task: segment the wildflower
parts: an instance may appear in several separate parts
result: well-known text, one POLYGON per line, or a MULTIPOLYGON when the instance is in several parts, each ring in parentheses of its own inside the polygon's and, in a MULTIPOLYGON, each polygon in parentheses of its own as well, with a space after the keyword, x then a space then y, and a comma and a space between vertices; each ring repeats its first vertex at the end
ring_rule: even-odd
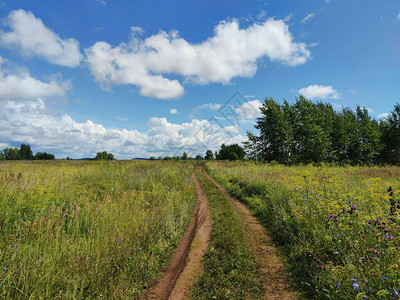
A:
POLYGON ((351 285, 353 286, 353 290, 356 291, 358 290, 359 286, 360 285, 356 282, 355 282, 351 285))
POLYGON ((7 267, 3 267, 3 270, 6 271, 9 269, 7 267))
POLYGON ((356 210, 356 205, 351 205, 350 209, 351 207, 351 210, 356 210))
POLYGON ((399 297, 399 295, 397 291, 393 289, 392 291, 392 295, 395 297, 399 297))
POLYGON ((337 286, 335 287, 340 287, 341 285, 340 281, 339 283, 338 281, 335 285, 337 286))
POLYGON ((335 232, 334 237, 339 237, 339 235, 340 234, 336 233, 335 232))
POLYGON ((381 279, 383 281, 387 279, 387 277, 386 276, 382 276, 381 279))
POLYGON ((390 240, 393 240, 394 236, 393 238, 393 235, 386 235, 386 238, 390 240))
POLYGON ((357 278, 351 278, 351 281, 356 282, 357 282, 357 278))
POLYGON ((88 227, 86 230, 89 234, 90 230, 88 227))
POLYGON ((374 249, 370 250, 370 251, 375 254, 379 254, 381 252, 377 251, 379 250, 374 249))

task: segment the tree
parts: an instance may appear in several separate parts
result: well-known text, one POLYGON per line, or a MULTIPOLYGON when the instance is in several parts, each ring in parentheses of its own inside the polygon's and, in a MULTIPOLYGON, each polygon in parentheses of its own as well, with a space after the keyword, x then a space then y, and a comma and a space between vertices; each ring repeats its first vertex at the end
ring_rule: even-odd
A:
POLYGON ((379 160, 384 163, 394 164, 399 165, 400 163, 400 104, 396 103, 393 110, 386 119, 381 121, 380 123, 381 141, 383 148, 379 156, 379 160))
POLYGON ((214 157, 212 150, 207 150, 206 153, 205 159, 208 160, 212 160, 214 157))
POLYGON ((237 154, 238 159, 244 159, 246 153, 245 152, 243 148, 237 144, 233 144, 227 146, 223 144, 222 143, 221 148, 218 154, 217 159, 222 159, 222 160, 226 159, 230 159, 229 157, 229 153, 233 152, 237 154))
POLYGON ((155 158, 156 157, 152 156, 151 155, 150 160, 155 160, 155 158))
POLYGON ((258 145, 257 147, 254 145, 251 146, 259 151, 262 159, 266 161, 270 161, 274 160, 283 163, 290 163, 291 159, 293 139, 292 128, 289 120, 293 118, 293 114, 289 105, 285 101, 285 107, 281 107, 273 98, 266 98, 261 109, 262 117, 258 118, 257 124, 255 128, 260 130, 260 136, 258 140, 251 137, 258 145))
POLYGON ((20 159, 19 153, 19 149, 17 148, 5 148, 3 151, 5 159, 8 160, 16 160, 20 159))
POLYGON ((229 160, 234 161, 238 160, 239 159, 238 155, 234 152, 230 152, 227 157, 229 160))
POLYGON ((0 154, 0 160, 5 160, 5 156, 3 151, 1 149, 0 154))
POLYGON ((105 151, 101 152, 97 152, 96 157, 93 159, 98 160, 113 160, 115 159, 113 154, 112 153, 108 153, 105 151))
POLYGON ((258 137, 248 130, 247 133, 246 131, 248 141, 243 142, 243 144, 246 154, 246 158, 257 161, 261 159, 261 148, 259 143, 258 142, 258 137))
POLYGON ((201 155, 196 155, 195 159, 198 160, 202 160, 203 159, 201 155))
POLYGON ((188 156, 186 152, 184 152, 181 158, 183 160, 187 160, 188 158, 188 156))
POLYGON ((33 154, 29 145, 25 144, 21 144, 19 152, 20 159, 25 160, 33 160, 33 154))
POLYGON ((54 160, 55 158, 56 157, 52 154, 50 154, 45 152, 41 153, 43 152, 37 152, 34 157, 35 160, 54 160))

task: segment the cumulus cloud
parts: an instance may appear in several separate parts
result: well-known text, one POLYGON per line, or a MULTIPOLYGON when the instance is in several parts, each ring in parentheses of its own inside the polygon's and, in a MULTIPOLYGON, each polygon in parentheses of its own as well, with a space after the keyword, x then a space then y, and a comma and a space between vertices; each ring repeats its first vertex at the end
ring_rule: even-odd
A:
POLYGON ((315 99, 328 99, 326 98, 335 99, 339 99, 339 95, 337 91, 331 86, 315 85, 310 85, 310 86, 303 88, 302 88, 297 92, 310 100, 315 99))
POLYGON ((13 74, 8 74, 5 70, 0 67, 0 101, 14 100, 15 101, 25 101, 39 98, 44 99, 54 96, 62 96, 70 89, 71 85, 69 81, 60 82, 55 80, 46 82, 33 78, 28 72, 24 71, 13 74))
POLYGON ((377 117, 379 119, 384 119, 389 118, 387 117, 391 114, 387 113, 380 113, 382 114, 378 114, 377 117))
POLYGON ((97 151, 106 151, 114 153, 118 158, 128 158, 144 156, 151 156, 180 155, 185 151, 190 155, 202 154, 208 149, 217 150, 221 144, 241 143, 246 138, 241 135, 238 127, 231 126, 219 127, 208 120, 202 120, 194 119, 189 122, 179 124, 171 123, 165 118, 151 118, 146 124, 148 129, 143 132, 132 130, 109 128, 89 120, 85 122, 77 122, 68 114, 56 115, 50 114, 46 108, 45 101, 40 100, 20 102, 10 101, 5 102, 0 111, 0 134, 4 147, 23 143, 29 143, 35 151, 44 151, 55 153, 57 157, 93 157, 97 151))
POLYGON ((22 9, 12 11, 5 20, 5 25, 11 30, 7 32, 0 31, 0 44, 17 50, 21 54, 25 56, 37 56, 53 64, 69 67, 75 67, 79 65, 82 59, 82 55, 79 49, 79 42, 73 38, 63 39, 53 31, 44 25, 41 19, 35 17, 33 13, 22 9))
POLYGON ((245 119, 243 120, 256 118, 261 116, 261 112, 260 110, 262 106, 262 103, 258 100, 251 100, 253 101, 248 101, 242 104, 240 107, 236 108, 236 111, 240 119, 245 119))
POLYGON ((140 39, 134 34, 128 43, 122 43, 115 47, 105 42, 98 42, 90 48, 85 49, 87 57, 87 62, 96 81, 100 83, 103 89, 110 89, 113 84, 119 85, 128 84, 138 86, 142 95, 163 99, 180 97, 185 90, 178 80, 165 78, 163 74, 174 74, 181 75, 188 82, 199 84, 207 84, 213 82, 227 84, 235 77, 251 77, 256 73, 259 60, 265 57, 272 61, 276 61, 288 66, 295 66, 305 63, 310 57, 310 52, 305 44, 294 42, 288 27, 283 20, 268 19, 261 23, 255 23, 246 28, 240 28, 238 20, 221 21, 215 28, 213 36, 198 44, 192 44, 179 36, 178 32, 174 31, 168 32, 162 31, 145 39, 140 39))
POLYGON ((315 13, 311 13, 309 14, 300 21, 302 23, 304 23, 315 17, 316 14, 315 13))
POLYGON ((178 113, 177 109, 171 109, 170 112, 171 115, 178 114, 178 113))

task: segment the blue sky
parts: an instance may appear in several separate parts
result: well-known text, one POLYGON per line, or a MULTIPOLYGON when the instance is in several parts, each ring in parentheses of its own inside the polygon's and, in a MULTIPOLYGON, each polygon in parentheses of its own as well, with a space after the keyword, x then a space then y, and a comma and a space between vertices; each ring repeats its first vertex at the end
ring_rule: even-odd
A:
POLYGON ((260 104, 266 96, 292 102, 300 92, 313 101, 321 100, 332 103, 335 107, 346 106, 353 108, 358 104, 367 107, 376 119, 392 110, 394 104, 400 101, 400 1, 380 1, 323 0, 301 1, 182 1, 39 0, 35 1, 7 0, 0 3, 0 149, 28 142, 34 150, 54 153, 58 157, 93 157, 96 152, 105 150, 114 153, 119 158, 177 155, 186 150, 191 155, 204 154, 207 149, 217 150, 222 143, 239 143, 245 140, 245 131, 254 127, 260 104))

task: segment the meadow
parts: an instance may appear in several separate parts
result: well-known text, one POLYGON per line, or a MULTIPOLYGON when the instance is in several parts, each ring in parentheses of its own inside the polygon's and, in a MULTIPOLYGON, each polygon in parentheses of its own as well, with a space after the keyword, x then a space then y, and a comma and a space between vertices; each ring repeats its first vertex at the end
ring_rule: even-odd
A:
POLYGON ((250 163, 226 163, 215 162, 206 164, 207 171, 233 194, 247 204, 264 224, 285 256, 294 282, 305 294, 305 298, 324 299, 399 299, 400 289, 400 169, 396 167, 355 167, 303 166, 287 167, 279 165, 261 165, 250 163))
POLYGON ((87 162, 81 161, 21 162, 0 162, 0 299, 72 299, 101 298, 105 299, 138 298, 165 266, 172 251, 176 246, 186 229, 196 198, 196 192, 191 177, 194 167, 191 163, 177 162, 87 162))

